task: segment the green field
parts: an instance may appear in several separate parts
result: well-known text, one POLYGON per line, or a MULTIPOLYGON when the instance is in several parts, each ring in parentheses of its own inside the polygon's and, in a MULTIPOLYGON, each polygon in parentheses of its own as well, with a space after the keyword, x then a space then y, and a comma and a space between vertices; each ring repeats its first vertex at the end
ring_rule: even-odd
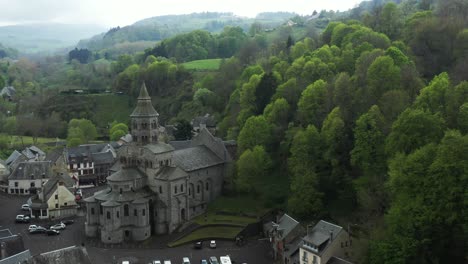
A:
POLYGON ((176 241, 168 244, 169 247, 173 247, 177 246, 194 241, 219 238, 220 239, 234 239, 239 232, 244 228, 240 227, 220 226, 211 227, 203 227, 196 230, 183 238, 176 241))
POLYGON ((203 71, 207 71, 218 70, 220 66, 222 59, 207 59, 205 60, 197 60, 184 63, 183 64, 184 67, 189 70, 203 71))

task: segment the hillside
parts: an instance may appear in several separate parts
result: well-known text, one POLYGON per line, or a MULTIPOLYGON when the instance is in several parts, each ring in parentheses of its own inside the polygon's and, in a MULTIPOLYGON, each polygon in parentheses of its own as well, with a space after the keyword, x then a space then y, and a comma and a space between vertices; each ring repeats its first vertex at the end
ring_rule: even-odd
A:
POLYGON ((97 25, 79 25, 57 24, 48 23, 46 24, 29 24, 5 26, 0 27, 0 42, 9 47, 13 47, 21 53, 31 53, 44 52, 51 53, 59 49, 61 49, 75 45, 80 39, 87 38, 105 30, 105 28, 97 25))
POLYGON ((149 18, 138 21, 131 25, 123 27, 117 27, 88 39, 79 42, 79 47, 95 50, 108 49, 119 43, 127 42, 150 41, 159 41, 178 34, 188 32, 199 29, 214 33, 222 31, 227 26, 236 26, 241 27, 244 31, 248 31, 252 23, 257 22, 265 26, 265 28, 273 28, 283 23, 297 14, 284 12, 260 14, 255 18, 250 18, 237 16, 231 13, 223 13, 208 12, 204 13, 196 13, 181 15, 168 15, 149 18))

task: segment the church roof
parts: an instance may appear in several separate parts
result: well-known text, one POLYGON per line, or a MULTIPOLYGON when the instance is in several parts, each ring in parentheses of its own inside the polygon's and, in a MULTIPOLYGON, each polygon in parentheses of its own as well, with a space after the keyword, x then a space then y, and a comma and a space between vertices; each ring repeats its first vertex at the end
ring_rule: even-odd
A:
POLYGON ((177 167, 163 167, 156 175, 156 179, 167 180, 172 180, 185 177, 189 175, 184 171, 181 169, 177 167))
POLYGON ((110 188, 97 192, 92 197, 95 199, 90 199, 86 198, 84 202, 95 202, 96 200, 101 201, 106 201, 107 206, 115 206, 116 203, 124 203, 136 201, 136 200, 141 201, 142 198, 147 198, 154 197, 154 193, 148 188, 144 188, 133 191, 126 191, 121 193, 114 191, 110 188))
POLYGON ((213 166, 224 163, 224 161, 220 159, 217 155, 204 145, 201 145, 193 147, 174 151, 174 155, 173 158, 177 166, 181 167, 184 171, 192 171, 213 166))
POLYGON ((157 116, 159 115, 152 105, 151 98, 149 95, 145 84, 143 83, 142 87, 141 88, 139 97, 137 99, 137 103, 136 107, 130 116, 131 117, 142 117, 157 116))
POLYGON ((107 180, 110 181, 116 182, 127 181, 131 181, 137 179, 144 178, 144 176, 139 170, 132 168, 122 168, 122 169, 118 171, 107 177, 107 180))
POLYGON ((175 148, 168 144, 160 142, 153 144, 148 144, 143 147, 149 150, 153 153, 155 154, 167 152, 174 150, 174 149, 175 148))

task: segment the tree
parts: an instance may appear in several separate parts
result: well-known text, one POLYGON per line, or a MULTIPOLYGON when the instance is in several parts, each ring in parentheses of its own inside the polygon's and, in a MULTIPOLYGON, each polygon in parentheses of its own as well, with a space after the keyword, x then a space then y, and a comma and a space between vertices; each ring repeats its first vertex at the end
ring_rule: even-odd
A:
POLYGON ((297 109, 298 118, 303 125, 312 124, 319 128, 329 110, 330 104, 328 98, 327 87, 327 83, 322 80, 318 80, 312 84, 307 87, 302 93, 301 97, 298 103, 298 111, 297 109))
POLYGON ((115 122, 111 127, 109 131, 109 137, 111 141, 116 141, 120 139, 121 137, 126 135, 127 133, 128 135, 128 130, 129 130, 127 125, 123 123, 119 123, 115 122))
POLYGON ((246 121, 244 126, 240 132, 238 138, 238 149, 239 153, 241 153, 248 149, 251 149, 255 146, 261 146, 267 148, 270 146, 272 138, 272 127, 262 114, 259 116, 252 116, 246 121))
POLYGON ((187 120, 181 119, 183 120, 178 120, 175 126, 174 135, 174 136, 176 140, 189 140, 192 138, 193 134, 193 128, 191 124, 187 120))
POLYGON ((68 129, 67 142, 74 145, 78 143, 81 144, 85 143, 89 143, 89 141, 94 140, 97 136, 97 131, 95 126, 90 120, 84 119, 73 119, 69 121, 68 129))
POLYGON ((467 134, 468 132, 468 102, 466 103, 464 103, 461 107, 460 105, 458 116, 458 126, 461 132, 465 134, 467 134))
POLYGON ((265 107, 270 101, 272 96, 275 92, 277 88, 277 81, 274 75, 270 72, 271 73, 264 73, 260 81, 255 89, 256 112, 256 114, 262 114, 265 107))
POLYGON ((288 121, 289 117, 289 112, 290 108, 288 102, 283 98, 279 98, 274 101, 266 106, 263 114, 268 121, 269 122, 277 127, 282 129, 283 130, 287 128, 288 121))
POLYGON ((300 174, 292 180, 291 187, 291 194, 288 200, 288 210, 295 216, 301 219, 307 220, 308 219, 318 219, 322 213, 323 205, 322 201, 323 195, 318 189, 318 180, 316 175, 314 171, 307 171, 303 174, 300 174))
POLYGON ((382 32, 393 40, 398 38, 400 34, 400 31, 403 25, 403 20, 401 19, 401 15, 398 8, 396 4, 392 2, 388 2, 390 3, 385 4, 380 15, 379 22, 377 26, 377 31, 382 32))
POLYGON ((376 103, 384 93, 390 90, 400 88, 400 68, 394 64, 394 62, 392 58, 388 56, 381 56, 376 59, 370 66, 367 72, 367 80, 369 92, 371 96, 371 102, 376 103))
POLYGON ((423 110, 417 109, 406 109, 393 124, 391 132, 386 140, 386 151, 389 156, 393 156, 398 152, 406 153, 407 154, 427 144, 437 142, 442 138, 445 127, 444 120, 439 116, 423 110))
POLYGON ((310 124, 305 130, 301 130, 297 131, 293 138, 291 145, 290 152, 290 157, 288 160, 288 166, 293 178, 297 177, 311 171, 315 172, 317 167, 322 159, 321 154, 322 154, 321 149, 323 145, 322 139, 320 134, 316 127, 310 124))
POLYGON ((4 77, 0 75, 0 89, 4 89, 2 88, 6 86, 5 84, 6 84, 4 77))
POLYGON ((271 160, 263 146, 255 146, 251 149, 246 149, 239 158, 240 159, 236 162, 237 168, 237 178, 235 182, 238 190, 242 192, 254 192, 258 193, 260 187, 259 183, 262 179, 268 175, 268 170, 271 168, 272 164, 271 160))
POLYGON ((370 263, 463 263, 466 256, 465 246, 467 241, 468 233, 466 222, 468 215, 465 209, 468 201, 466 190, 468 186, 467 166, 468 162, 468 136, 461 136, 458 131, 447 131, 440 144, 428 144, 408 155, 399 154, 390 162, 389 169, 390 178, 388 183, 393 199, 392 205, 385 218, 388 228, 382 240, 371 243, 370 258, 370 263))

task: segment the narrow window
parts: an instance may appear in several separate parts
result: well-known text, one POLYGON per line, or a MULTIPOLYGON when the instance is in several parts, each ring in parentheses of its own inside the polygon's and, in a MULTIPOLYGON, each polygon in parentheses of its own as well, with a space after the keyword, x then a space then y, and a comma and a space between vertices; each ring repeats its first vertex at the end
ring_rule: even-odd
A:
POLYGON ((55 207, 56 208, 58 208, 58 204, 56 202, 55 207))
POLYGON ((134 216, 137 216, 138 215, 137 210, 138 209, 134 209, 134 216))
POLYGON ((177 186, 174 186, 174 193, 177 194, 177 186))
POLYGON ((182 193, 184 191, 184 187, 182 183, 180 187, 182 193))
POLYGON ((94 208, 91 208, 91 214, 94 215, 95 213, 95 212, 94 208))
POLYGON ((159 193, 163 194, 162 193, 162 186, 159 186, 159 193))
POLYGON ((209 184, 210 183, 206 182, 206 190, 209 190, 209 184))
POLYGON ((144 208, 142 211, 142 215, 145 216, 146 214, 146 210, 144 208))
POLYGON ((55 197, 55 199, 58 199, 58 194, 56 194, 55 197))
POLYGON ((117 218, 119 218, 119 212, 118 210, 116 214, 117 218))
POLYGON ((129 216, 129 208, 128 204, 125 204, 124 207, 124 216, 129 216))
POLYGON ((197 187, 197 193, 200 193, 200 184, 198 184, 197 187))
POLYGON ((109 211, 105 214, 107 215, 107 219, 110 219, 111 217, 111 215, 109 211))

